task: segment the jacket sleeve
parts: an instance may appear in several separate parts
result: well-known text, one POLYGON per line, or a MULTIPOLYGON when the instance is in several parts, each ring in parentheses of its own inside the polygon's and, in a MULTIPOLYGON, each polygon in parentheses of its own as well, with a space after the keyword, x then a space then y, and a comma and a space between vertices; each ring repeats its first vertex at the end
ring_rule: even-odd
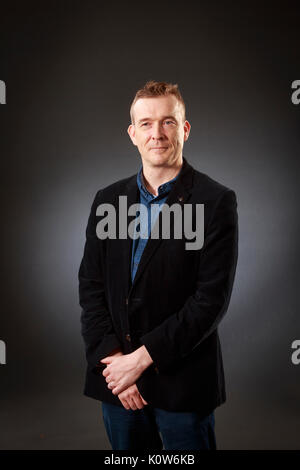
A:
POLYGON ((110 352, 116 348, 122 348, 114 330, 111 317, 106 304, 104 288, 103 269, 103 261, 101 257, 100 243, 104 243, 97 237, 96 230, 96 216, 97 202, 100 191, 99 190, 94 199, 90 213, 86 230, 86 238, 83 257, 80 265, 78 277, 79 281, 79 303, 82 308, 81 315, 81 331, 84 341, 86 353, 86 358, 92 372, 97 374, 101 373, 104 366, 98 361, 107 356, 110 352))
POLYGON ((181 309, 169 317, 160 325, 141 337, 141 343, 145 345, 156 367, 157 372, 164 372, 177 361, 186 357, 206 338, 216 329, 227 310, 231 295, 236 268, 238 253, 238 221, 236 195, 234 191, 226 189, 218 198, 207 228, 201 253, 200 258, 197 282, 197 287, 193 295, 189 296, 181 309))

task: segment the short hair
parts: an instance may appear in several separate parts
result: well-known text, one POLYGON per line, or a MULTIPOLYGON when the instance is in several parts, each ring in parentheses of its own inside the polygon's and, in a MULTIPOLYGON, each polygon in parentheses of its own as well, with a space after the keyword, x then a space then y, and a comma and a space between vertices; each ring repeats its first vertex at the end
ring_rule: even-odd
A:
POLYGON ((131 122, 134 123, 133 114, 133 107, 138 99, 142 98, 146 98, 162 96, 174 95, 177 99, 183 106, 183 119, 186 120, 185 113, 185 104, 177 84, 175 84, 164 82, 158 82, 153 80, 149 80, 141 89, 139 89, 136 93, 132 103, 130 109, 131 122))

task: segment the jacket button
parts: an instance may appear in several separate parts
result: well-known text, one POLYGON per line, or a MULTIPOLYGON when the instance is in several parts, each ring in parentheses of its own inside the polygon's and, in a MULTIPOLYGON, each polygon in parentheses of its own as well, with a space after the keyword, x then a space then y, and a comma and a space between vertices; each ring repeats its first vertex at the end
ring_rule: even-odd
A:
POLYGON ((154 368, 154 369, 157 374, 159 373, 158 369, 155 365, 154 368))
POLYGON ((127 297, 125 301, 126 305, 128 305, 128 299, 127 297))
POLYGON ((126 334, 125 336, 126 340, 130 342, 131 340, 130 334, 126 334))

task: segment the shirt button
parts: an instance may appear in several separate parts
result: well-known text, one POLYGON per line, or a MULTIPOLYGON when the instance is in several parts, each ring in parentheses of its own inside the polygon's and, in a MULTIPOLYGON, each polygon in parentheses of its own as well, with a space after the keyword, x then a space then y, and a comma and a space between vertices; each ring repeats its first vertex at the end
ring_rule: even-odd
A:
POLYGON ((178 196, 178 200, 181 202, 183 200, 183 196, 178 196))
POLYGON ((126 334, 125 337, 127 341, 131 342, 131 339, 130 334, 126 334))

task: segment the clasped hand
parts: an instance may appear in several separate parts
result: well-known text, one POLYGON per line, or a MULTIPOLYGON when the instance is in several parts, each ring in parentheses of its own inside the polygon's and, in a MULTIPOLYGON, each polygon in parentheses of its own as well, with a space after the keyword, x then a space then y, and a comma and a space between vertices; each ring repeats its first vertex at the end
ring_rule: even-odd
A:
POLYGON ((108 388, 111 389, 113 394, 117 395, 135 383, 143 371, 142 366, 138 363, 136 354, 134 352, 129 354, 123 355, 113 356, 109 356, 101 360, 100 362, 107 365, 107 366, 102 373, 105 378, 108 384, 108 388))

